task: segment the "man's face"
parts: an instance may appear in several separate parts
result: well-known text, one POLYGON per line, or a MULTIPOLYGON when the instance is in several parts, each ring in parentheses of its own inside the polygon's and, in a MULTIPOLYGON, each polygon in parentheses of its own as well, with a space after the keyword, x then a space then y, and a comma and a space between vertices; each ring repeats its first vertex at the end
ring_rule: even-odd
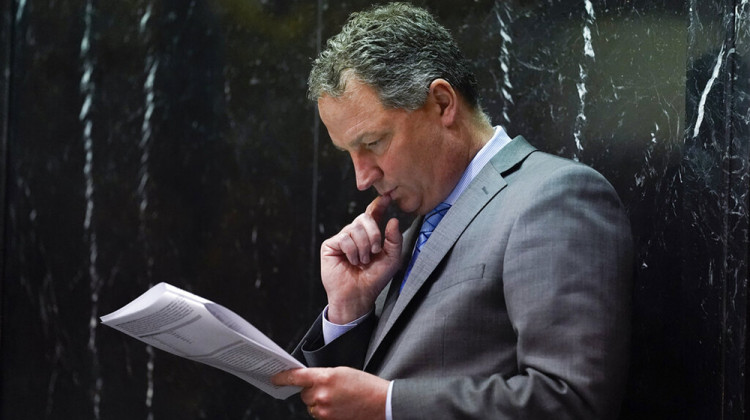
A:
POLYGON ((441 129, 439 107, 429 101, 420 109, 413 111, 398 109, 388 109, 383 107, 374 89, 356 80, 348 80, 346 93, 338 98, 323 95, 318 102, 320 116, 328 131, 334 145, 339 149, 349 153, 355 169, 358 190, 365 190, 372 186, 382 195, 390 195, 403 212, 425 214, 433 208, 450 193, 458 179, 449 148, 441 129))

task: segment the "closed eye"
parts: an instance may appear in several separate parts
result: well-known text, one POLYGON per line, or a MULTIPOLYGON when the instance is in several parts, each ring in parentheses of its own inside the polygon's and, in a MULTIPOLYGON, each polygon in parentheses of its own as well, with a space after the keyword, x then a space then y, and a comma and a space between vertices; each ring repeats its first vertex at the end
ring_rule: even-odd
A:
POLYGON ((381 142, 381 140, 376 140, 365 144, 364 146, 369 149, 373 149, 377 147, 381 142))

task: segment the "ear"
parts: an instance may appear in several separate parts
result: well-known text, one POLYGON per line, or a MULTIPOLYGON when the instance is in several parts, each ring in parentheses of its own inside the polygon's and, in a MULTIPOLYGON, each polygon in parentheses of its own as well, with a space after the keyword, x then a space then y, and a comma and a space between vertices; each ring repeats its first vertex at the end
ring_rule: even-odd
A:
POLYGON ((431 82, 429 90, 429 94, 440 110, 440 119, 444 126, 448 127, 453 125, 457 117, 459 102, 457 93, 451 85, 444 79, 438 78, 431 82))

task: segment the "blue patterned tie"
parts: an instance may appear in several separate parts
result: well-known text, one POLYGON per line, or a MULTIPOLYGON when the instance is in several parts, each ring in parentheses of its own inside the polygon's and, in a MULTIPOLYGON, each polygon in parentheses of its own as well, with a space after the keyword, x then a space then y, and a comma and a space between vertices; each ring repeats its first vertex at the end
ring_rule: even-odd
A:
POLYGON ((419 235, 417 239, 414 252, 405 272, 399 291, 403 289, 405 283, 414 264, 420 253, 422 247, 427 241, 437 226, 451 206, 449 204, 441 202, 438 206, 427 214, 420 229, 419 235))

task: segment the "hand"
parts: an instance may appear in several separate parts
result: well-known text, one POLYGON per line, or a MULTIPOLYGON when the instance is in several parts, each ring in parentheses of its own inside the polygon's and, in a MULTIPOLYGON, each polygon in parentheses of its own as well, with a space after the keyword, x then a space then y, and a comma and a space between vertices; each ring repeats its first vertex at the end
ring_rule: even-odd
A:
POLYGON ((398 269, 401 254, 402 236, 398 228, 398 219, 388 220, 383 241, 378 225, 392 199, 388 196, 379 196, 369 204, 365 212, 357 217, 353 222, 342 229, 338 234, 323 242, 321 249, 321 273, 322 281, 328 297, 328 320, 334 323, 345 324, 359 318, 370 310, 376 298, 398 269))
POLYGON ((372 420, 385 419, 385 407, 389 381, 359 370, 345 367, 335 368, 309 368, 289 370, 278 374, 272 377, 272 381, 275 385, 284 386, 289 385, 302 387, 301 396, 302 400, 308 407, 308 411, 313 418, 321 420, 334 420, 338 419, 357 420, 372 420))

